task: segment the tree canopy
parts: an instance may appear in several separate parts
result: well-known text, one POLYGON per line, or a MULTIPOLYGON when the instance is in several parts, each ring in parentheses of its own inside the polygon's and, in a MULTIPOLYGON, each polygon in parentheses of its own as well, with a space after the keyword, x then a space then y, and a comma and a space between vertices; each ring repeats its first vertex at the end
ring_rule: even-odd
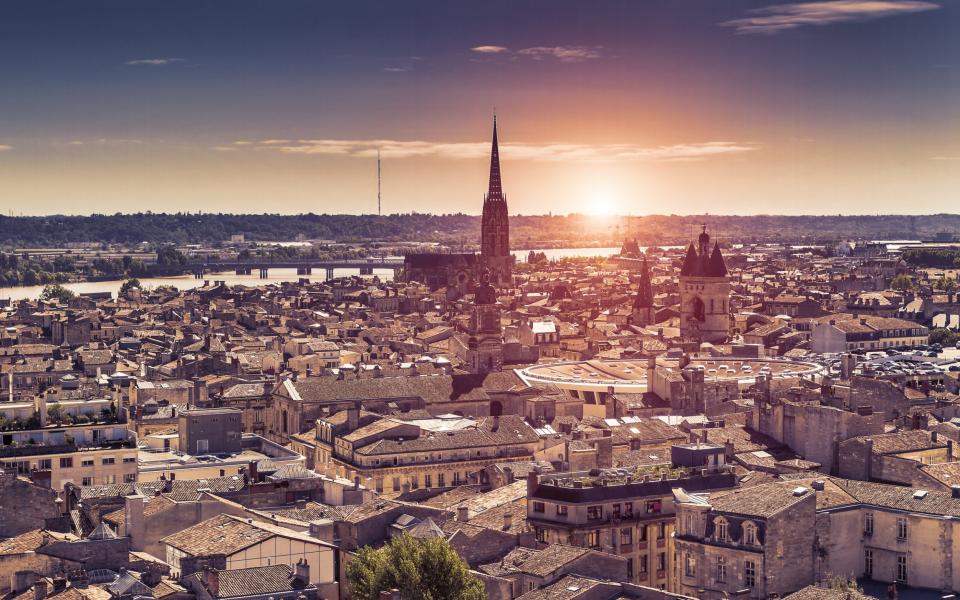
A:
POLYGON ((470 573, 467 565, 443 538, 420 540, 405 534, 391 540, 381 548, 363 547, 347 565, 346 570, 352 597, 358 600, 376 600, 382 590, 399 589, 404 600, 485 600, 486 595, 483 583, 470 573))
POLYGON ((45 301, 56 299, 60 302, 66 304, 71 299, 75 297, 74 292, 58 284, 48 284, 43 289, 40 296, 40 300, 45 301))

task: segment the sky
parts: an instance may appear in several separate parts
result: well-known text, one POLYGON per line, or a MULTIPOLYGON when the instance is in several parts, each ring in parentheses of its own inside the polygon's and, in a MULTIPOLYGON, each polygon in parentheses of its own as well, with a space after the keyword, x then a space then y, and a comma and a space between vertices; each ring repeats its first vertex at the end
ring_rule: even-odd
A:
POLYGON ((486 184, 492 115, 497 111, 504 188, 512 214, 851 214, 956 212, 960 168, 960 0, 832 0, 791 3, 751 0, 381 0, 320 1, 310 0, 5 0, 0 8, 0 208, 4 214, 80 214, 121 212, 376 213, 378 148, 381 153, 383 212, 480 213, 486 184))

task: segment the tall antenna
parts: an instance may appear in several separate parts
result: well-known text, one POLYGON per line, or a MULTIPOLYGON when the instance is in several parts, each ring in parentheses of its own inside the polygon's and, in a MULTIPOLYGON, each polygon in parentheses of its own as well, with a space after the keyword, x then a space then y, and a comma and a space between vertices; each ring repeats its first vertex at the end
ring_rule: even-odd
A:
POLYGON ((378 192, 377 196, 378 212, 378 216, 382 216, 381 207, 381 167, 380 150, 378 147, 377 158, 377 174, 378 192))

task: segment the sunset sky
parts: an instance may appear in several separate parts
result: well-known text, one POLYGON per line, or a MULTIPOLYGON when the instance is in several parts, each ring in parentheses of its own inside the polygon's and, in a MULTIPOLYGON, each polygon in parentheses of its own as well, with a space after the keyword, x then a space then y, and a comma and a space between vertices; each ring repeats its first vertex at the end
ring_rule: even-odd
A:
POLYGON ((485 187, 492 111, 499 117, 504 186, 512 213, 730 214, 915 213, 956 212, 960 187, 960 0, 861 0, 785 3, 738 0, 329 1, 307 0, 4 0, 0 19, 0 206, 5 214, 152 212, 376 212, 376 150, 382 152, 384 212, 479 212, 485 187))

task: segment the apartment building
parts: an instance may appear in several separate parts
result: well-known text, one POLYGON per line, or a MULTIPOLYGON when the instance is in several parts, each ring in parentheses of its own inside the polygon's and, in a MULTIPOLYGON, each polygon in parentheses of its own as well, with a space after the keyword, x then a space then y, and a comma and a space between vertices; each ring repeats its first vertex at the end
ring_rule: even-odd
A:
POLYGON ((0 431, 0 467, 7 471, 29 476, 39 483, 47 484, 55 490, 61 490, 67 482, 82 485, 103 485, 134 482, 137 476, 137 435, 126 428, 126 424, 118 422, 75 425, 48 426, 28 429, 0 431))
POLYGON ((634 583, 675 592, 674 563, 674 530, 675 510, 672 489, 681 487, 702 492, 732 489, 737 485, 735 476, 727 470, 709 471, 679 468, 638 470, 612 469, 550 474, 546 475, 532 472, 528 475, 527 522, 534 527, 537 541, 541 544, 563 544, 602 551, 627 558, 627 580, 634 583))

